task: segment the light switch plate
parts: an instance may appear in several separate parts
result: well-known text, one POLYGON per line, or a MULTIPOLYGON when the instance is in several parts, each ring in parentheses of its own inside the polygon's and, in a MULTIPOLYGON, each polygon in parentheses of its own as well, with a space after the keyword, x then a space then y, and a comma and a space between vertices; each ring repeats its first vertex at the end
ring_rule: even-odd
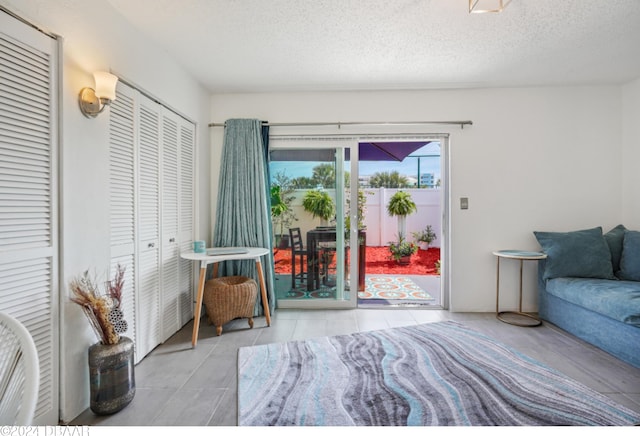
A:
POLYGON ((460 208, 463 210, 467 210, 469 207, 469 202, 467 197, 461 197, 460 200, 460 208))

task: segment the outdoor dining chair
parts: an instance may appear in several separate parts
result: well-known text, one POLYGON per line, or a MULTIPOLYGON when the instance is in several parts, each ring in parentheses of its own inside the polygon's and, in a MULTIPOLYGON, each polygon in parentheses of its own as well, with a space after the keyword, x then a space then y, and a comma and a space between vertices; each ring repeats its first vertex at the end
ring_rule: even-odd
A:
POLYGON ((290 228, 289 230, 292 264, 291 272, 292 284, 292 289, 296 289, 296 280, 300 281, 301 285, 306 285, 307 272, 306 268, 307 254, 308 254, 303 242, 300 228, 290 228), (299 270, 297 269, 296 262, 298 262, 299 270))

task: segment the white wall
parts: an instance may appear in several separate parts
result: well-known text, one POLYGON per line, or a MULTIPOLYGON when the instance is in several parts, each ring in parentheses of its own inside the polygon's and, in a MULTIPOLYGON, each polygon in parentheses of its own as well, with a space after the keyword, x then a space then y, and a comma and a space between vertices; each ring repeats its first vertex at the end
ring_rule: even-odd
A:
MULTIPOLYGON (((622 221, 621 134, 621 95, 619 86, 503 89, 367 92, 228 94, 214 95, 212 99, 212 120, 222 122, 229 118, 257 118, 274 122, 471 120, 475 124, 466 127, 437 125, 419 129, 425 133, 450 133, 451 176, 450 185, 452 201, 450 267, 451 299, 450 308, 454 311, 493 311, 495 307, 495 259, 490 252, 500 249, 540 249, 531 231, 563 231, 600 226, 606 231, 622 221), (459 210, 459 197, 469 197, 469 210, 459 210)), ((517 265, 504 264, 502 273, 501 310, 517 308, 517 265)), ((537 310, 535 265, 528 263, 525 273, 525 310, 537 310)), ((212 130, 212 155, 219 154, 222 143, 221 127, 212 130)), ((325 133, 366 132, 363 127, 324 128, 325 133)), ((284 128, 272 128, 272 133, 292 132, 284 128)), ((212 172, 216 178, 218 161, 214 158, 212 172)))
POLYGON ((622 191, 623 205, 623 222, 627 228, 636 230, 640 229, 640 108, 640 78, 626 85, 622 88, 623 110, 623 137, 622 141, 623 147, 622 172, 623 176, 623 187, 622 191))
POLYGON ((61 316, 61 420, 71 420, 88 407, 88 380, 87 349, 96 339, 78 307, 68 301, 69 293, 67 286, 70 279, 88 269, 104 275, 109 269, 108 196, 108 114, 104 114, 95 119, 87 119, 79 112, 77 100, 79 90, 85 86, 93 87, 93 70, 110 70, 153 95, 166 104, 197 123, 197 151, 199 180, 196 189, 199 208, 197 238, 209 238, 210 230, 209 135, 207 124, 210 119, 210 94, 161 50, 134 29, 104 1, 86 0, 3 0, 3 5, 23 18, 63 37, 62 128, 61 149, 61 275, 60 298, 61 316))

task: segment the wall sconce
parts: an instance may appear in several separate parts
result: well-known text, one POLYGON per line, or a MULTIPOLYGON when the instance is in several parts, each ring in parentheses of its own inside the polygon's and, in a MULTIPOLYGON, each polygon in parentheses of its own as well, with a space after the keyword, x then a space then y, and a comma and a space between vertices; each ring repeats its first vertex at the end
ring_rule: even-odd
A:
POLYGON ((88 87, 82 88, 79 95, 79 104, 81 112, 88 118, 94 118, 104 110, 106 106, 116 99, 116 86, 118 77, 107 72, 94 72, 95 90, 88 87))
POLYGON ((469 0, 469 13, 477 13, 498 12, 502 12, 511 1, 512 0, 469 0))

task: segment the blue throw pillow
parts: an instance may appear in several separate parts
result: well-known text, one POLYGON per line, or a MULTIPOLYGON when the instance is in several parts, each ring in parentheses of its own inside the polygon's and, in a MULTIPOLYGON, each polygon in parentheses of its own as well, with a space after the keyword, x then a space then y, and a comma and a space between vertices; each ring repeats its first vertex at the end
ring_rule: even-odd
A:
POLYGON ((614 274, 618 272, 620 268, 620 262, 623 246, 623 241, 626 228, 621 224, 612 229, 604 235, 606 241, 609 247, 611 254, 612 263, 614 274))
POLYGON ((578 277, 612 279, 616 279, 612 266, 610 249, 602 233, 602 227, 569 232, 533 232, 544 252, 547 256, 543 278, 548 279, 560 277, 578 277))
POLYGON ((620 269, 618 276, 620 279, 625 280, 640 281, 640 231, 632 231, 626 230, 624 237, 622 254, 620 262, 620 269))

